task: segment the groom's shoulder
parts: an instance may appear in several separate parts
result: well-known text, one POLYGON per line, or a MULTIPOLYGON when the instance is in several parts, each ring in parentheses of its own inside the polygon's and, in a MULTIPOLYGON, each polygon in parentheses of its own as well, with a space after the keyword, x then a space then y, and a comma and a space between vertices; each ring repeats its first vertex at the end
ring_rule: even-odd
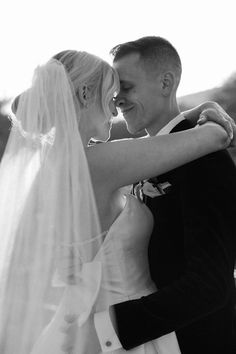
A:
MULTIPOLYGON (((206 166, 209 162, 211 164, 209 165, 216 164, 216 167, 221 168, 222 164, 225 165, 233 170, 235 170, 236 168, 235 164, 232 158, 227 149, 217 151, 206 155, 191 162, 184 165, 190 168, 196 165, 197 166, 202 165, 203 167, 206 163, 206 166)), ((188 120, 184 119, 174 127, 171 131, 171 133, 178 132, 190 129, 194 127, 194 124, 188 120)))
POLYGON ((193 161, 183 166, 182 180, 195 182, 195 183, 201 179, 208 180, 215 183, 223 184, 228 183, 236 187, 236 166, 232 158, 227 150, 221 150, 204 156, 193 161))

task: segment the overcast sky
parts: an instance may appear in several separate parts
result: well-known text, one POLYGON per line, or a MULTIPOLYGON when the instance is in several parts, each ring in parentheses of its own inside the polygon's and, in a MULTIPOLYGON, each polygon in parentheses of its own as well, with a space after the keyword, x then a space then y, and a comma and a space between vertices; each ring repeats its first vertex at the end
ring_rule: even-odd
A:
POLYGON ((65 49, 85 50, 100 56, 110 62, 109 51, 116 44, 148 35, 160 35, 171 41, 178 51, 181 57, 183 66, 183 75, 178 94, 180 96, 218 86, 236 70, 236 43, 235 39, 236 27, 235 12, 235 0, 214 1, 206 0, 168 0, 116 0, 93 0, 3 0, 0 7, 1 11, 0 27, 1 39, 0 85, 0 97, 9 96, 14 96, 28 86, 34 67, 50 58, 54 54, 65 49))

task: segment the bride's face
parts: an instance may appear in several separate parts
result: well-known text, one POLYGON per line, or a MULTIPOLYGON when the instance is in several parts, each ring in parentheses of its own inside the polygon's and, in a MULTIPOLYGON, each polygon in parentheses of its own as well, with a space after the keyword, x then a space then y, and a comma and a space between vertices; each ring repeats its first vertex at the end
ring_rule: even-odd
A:
POLYGON ((92 138, 95 140, 104 142, 108 140, 110 136, 110 132, 112 125, 112 121, 113 117, 117 116, 118 113, 116 108, 115 103, 113 98, 111 98, 108 106, 106 110, 107 112, 105 113, 102 108, 100 103, 94 107, 93 124, 93 134, 92 138))
POLYGON ((112 124, 112 119, 118 115, 118 112, 114 101, 114 96, 119 89, 119 85, 118 76, 114 78, 114 73, 110 73, 110 75, 105 79, 111 82, 107 87, 111 87, 112 86, 113 88, 115 92, 110 91, 101 93, 101 95, 94 105, 91 109, 93 110, 92 114, 93 120, 91 123, 93 127, 93 131, 92 138, 98 141, 107 141, 110 137, 110 132, 112 124), (103 96, 109 99, 107 105, 104 110, 102 106, 102 102, 103 96), (113 82, 116 84, 112 85, 113 82))

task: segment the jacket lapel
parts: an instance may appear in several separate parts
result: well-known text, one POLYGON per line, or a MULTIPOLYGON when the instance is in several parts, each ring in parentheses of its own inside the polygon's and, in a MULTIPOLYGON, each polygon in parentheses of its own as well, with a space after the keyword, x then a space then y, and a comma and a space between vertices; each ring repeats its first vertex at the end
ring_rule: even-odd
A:
POLYGON ((194 125, 190 122, 187 120, 185 119, 183 120, 172 129, 170 133, 172 133, 186 130, 192 128, 194 125))

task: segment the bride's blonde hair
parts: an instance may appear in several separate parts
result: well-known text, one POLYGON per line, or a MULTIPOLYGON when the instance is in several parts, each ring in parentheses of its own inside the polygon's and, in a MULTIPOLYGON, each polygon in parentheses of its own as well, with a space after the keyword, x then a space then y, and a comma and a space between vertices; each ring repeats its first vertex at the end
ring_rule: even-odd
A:
MULTIPOLYGON (((79 91, 84 86, 88 87, 92 99, 101 104, 101 107, 105 115, 109 118, 111 114, 110 112, 109 105, 110 101, 119 90, 119 80, 117 72, 105 61, 98 57, 84 51, 66 50, 53 56, 52 58, 62 63, 68 75, 73 86, 74 92, 81 106, 81 103, 79 91)), ((19 100, 22 94, 14 98, 11 108, 13 113, 15 114, 18 108, 19 100)))
POLYGON ((110 101, 114 95, 119 89, 119 82, 118 75, 114 69, 105 61, 98 57, 89 53, 83 51, 67 50, 57 54, 52 58, 61 62, 64 66, 72 83, 78 101, 81 103, 79 92, 83 86, 86 86, 89 90, 91 96, 95 101, 100 103, 103 111, 106 116, 110 117, 111 114, 109 108, 110 101))

